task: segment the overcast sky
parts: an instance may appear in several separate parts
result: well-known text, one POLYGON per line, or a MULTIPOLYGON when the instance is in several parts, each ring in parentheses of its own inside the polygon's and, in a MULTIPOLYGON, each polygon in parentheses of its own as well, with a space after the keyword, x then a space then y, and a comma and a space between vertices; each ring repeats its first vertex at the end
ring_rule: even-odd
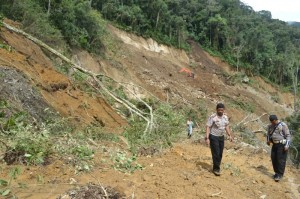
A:
POLYGON ((252 7, 255 11, 266 10, 270 11, 272 14, 272 18, 275 19, 279 19, 283 21, 296 21, 300 22, 300 0, 240 0, 244 3, 252 7))

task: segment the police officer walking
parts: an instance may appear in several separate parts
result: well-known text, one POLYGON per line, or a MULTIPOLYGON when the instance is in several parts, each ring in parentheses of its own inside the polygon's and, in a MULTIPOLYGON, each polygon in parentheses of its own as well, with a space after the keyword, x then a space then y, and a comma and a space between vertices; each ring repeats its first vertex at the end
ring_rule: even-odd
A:
POLYGON ((231 135, 231 132, 229 128, 229 121, 227 115, 224 114, 225 107, 223 103, 218 103, 216 107, 216 113, 212 114, 208 119, 206 126, 206 136, 205 138, 207 145, 210 145, 212 155, 213 163, 213 172, 216 176, 220 176, 220 168, 222 157, 224 146, 224 137, 225 131, 228 135, 231 142, 233 139, 231 135))
POLYGON ((272 142, 273 143, 271 151, 271 157, 273 168, 273 169, 275 173, 273 177, 276 182, 280 181, 284 174, 288 152, 289 147, 291 140, 291 136, 287 125, 283 122, 279 121, 276 115, 270 115, 269 118, 271 124, 268 125, 267 130, 267 143, 269 146, 272 142))

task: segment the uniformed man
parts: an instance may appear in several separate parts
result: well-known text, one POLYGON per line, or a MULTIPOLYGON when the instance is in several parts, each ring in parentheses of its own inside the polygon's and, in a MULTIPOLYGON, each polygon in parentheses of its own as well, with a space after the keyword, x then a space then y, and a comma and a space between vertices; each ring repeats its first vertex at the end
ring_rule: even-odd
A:
POLYGON ((291 140, 291 136, 287 125, 283 122, 278 120, 278 119, 276 115, 270 115, 269 118, 271 124, 268 125, 267 130, 267 143, 269 146, 272 142, 273 143, 271 151, 271 157, 273 168, 273 169, 275 173, 273 177, 276 182, 280 181, 284 174, 287 156, 288 155, 288 151, 291 140))
POLYGON ((229 121, 227 115, 224 114, 225 108, 224 104, 222 103, 218 103, 216 107, 216 113, 212 114, 208 119, 206 127, 206 136, 205 138, 207 145, 210 145, 212 155, 213 163, 213 172, 216 176, 220 176, 220 168, 222 157, 224 146, 224 137, 225 131, 228 135, 231 142, 233 140, 230 129, 229 128, 229 121))

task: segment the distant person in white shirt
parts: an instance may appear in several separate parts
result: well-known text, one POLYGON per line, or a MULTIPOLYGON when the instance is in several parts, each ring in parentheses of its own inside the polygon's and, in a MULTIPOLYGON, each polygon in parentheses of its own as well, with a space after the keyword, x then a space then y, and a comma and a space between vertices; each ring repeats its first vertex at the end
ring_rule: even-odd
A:
POLYGON ((187 122, 187 126, 188 138, 191 138, 193 129, 193 126, 194 124, 191 117, 190 117, 187 122))

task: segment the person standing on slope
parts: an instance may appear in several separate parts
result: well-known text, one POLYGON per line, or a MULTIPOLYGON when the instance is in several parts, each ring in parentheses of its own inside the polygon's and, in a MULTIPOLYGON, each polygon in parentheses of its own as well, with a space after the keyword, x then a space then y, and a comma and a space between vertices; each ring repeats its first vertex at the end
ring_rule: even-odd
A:
POLYGON ((187 126, 188 138, 191 138, 193 129, 194 122, 193 124, 192 118, 189 118, 187 122, 187 126))
POLYGON ((222 157, 224 146, 224 137, 225 131, 229 137, 229 139, 232 143, 233 139, 231 134, 231 130, 229 128, 229 122, 228 118, 226 114, 224 114, 225 108, 225 107, 223 103, 218 103, 216 107, 216 113, 212 114, 208 119, 206 126, 206 135, 205 140, 208 146, 209 144, 210 146, 212 155, 213 163, 213 172, 216 176, 220 176, 220 168, 222 157))
POLYGON ((276 115, 270 115, 269 118, 271 124, 268 125, 267 130, 267 143, 269 146, 272 142, 273 143, 271 151, 271 157, 273 168, 273 169, 275 173, 273 177, 276 182, 280 181, 284 174, 287 156, 288 155, 288 151, 291 140, 291 136, 287 125, 283 122, 279 121, 276 115))

